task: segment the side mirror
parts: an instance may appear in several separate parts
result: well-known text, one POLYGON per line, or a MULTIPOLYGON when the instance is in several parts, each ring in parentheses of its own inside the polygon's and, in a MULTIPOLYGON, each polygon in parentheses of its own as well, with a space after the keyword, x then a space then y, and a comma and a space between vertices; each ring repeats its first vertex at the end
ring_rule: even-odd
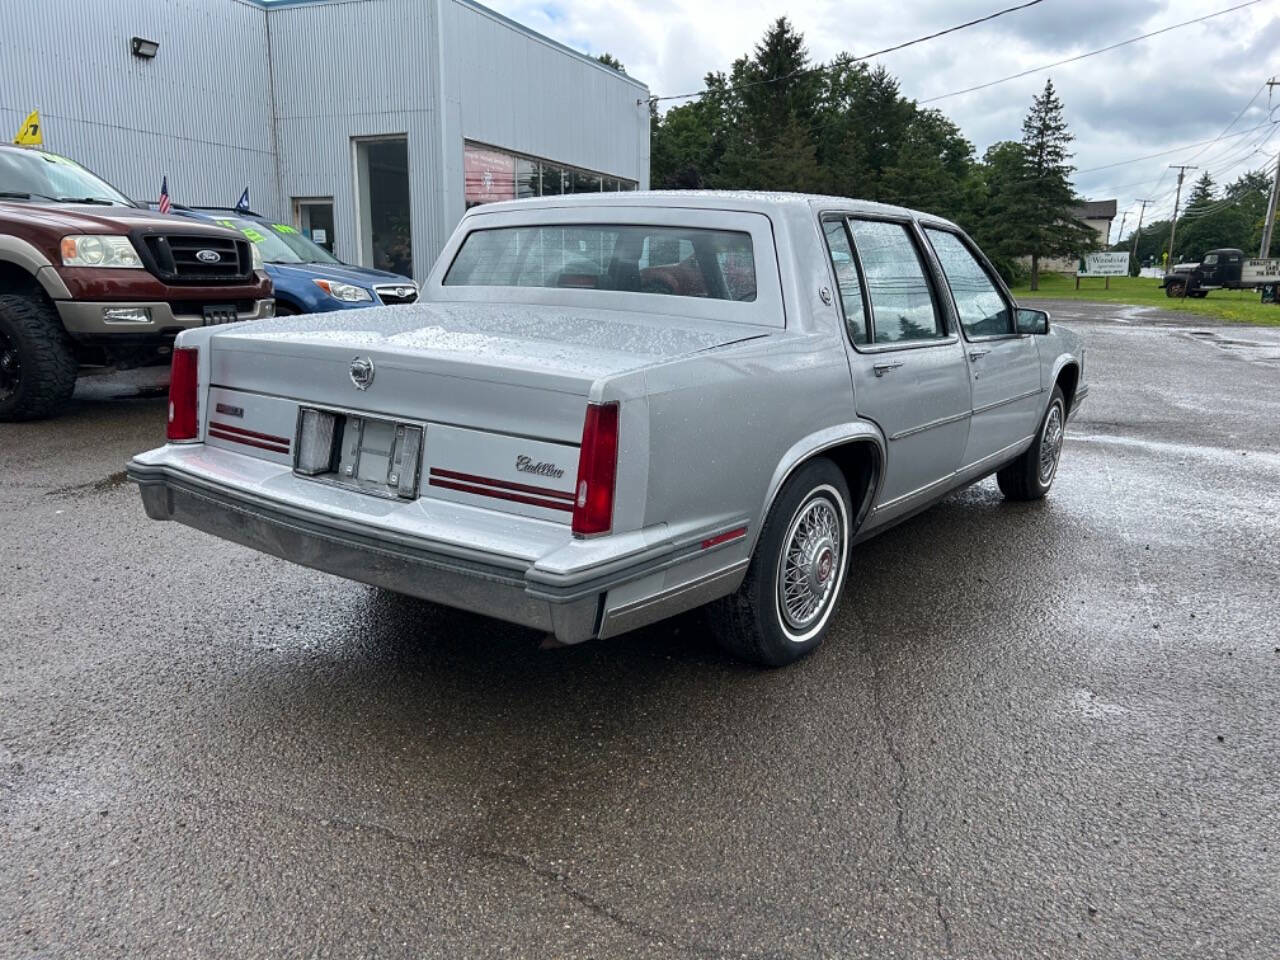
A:
POLYGON ((1047 334, 1049 330, 1049 313, 1042 310, 1018 307, 1016 316, 1017 330, 1018 334, 1047 334))

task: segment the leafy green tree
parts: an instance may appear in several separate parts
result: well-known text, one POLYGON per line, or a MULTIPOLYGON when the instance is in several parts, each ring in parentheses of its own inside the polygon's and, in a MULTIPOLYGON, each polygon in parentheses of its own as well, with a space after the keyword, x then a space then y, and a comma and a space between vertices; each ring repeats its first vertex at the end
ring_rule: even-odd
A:
POLYGON ((1270 181, 1266 173, 1260 171, 1245 174, 1226 187, 1220 196, 1215 193, 1213 181, 1206 172, 1197 181, 1189 197, 1186 209, 1179 220, 1177 236, 1180 246, 1176 254, 1180 260, 1198 261, 1210 250, 1224 248, 1239 248, 1251 255, 1260 244, 1262 226, 1265 220, 1270 181))
POLYGON ((621 62, 609 52, 605 52, 596 57, 597 61, 622 73, 626 73, 625 68, 621 62))

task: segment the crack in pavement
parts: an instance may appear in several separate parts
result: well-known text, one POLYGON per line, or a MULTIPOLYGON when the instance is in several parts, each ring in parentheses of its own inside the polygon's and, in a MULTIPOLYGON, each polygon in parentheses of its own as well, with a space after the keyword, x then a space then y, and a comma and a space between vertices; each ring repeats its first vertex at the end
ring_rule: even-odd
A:
POLYGON ((537 865, 531 858, 518 854, 481 847, 468 847, 441 840, 434 841, 401 832, 381 824, 333 817, 319 817, 294 808, 287 808, 293 813, 322 826, 358 831, 367 831, 394 842, 410 844, 420 848, 453 848, 465 856, 489 862, 522 868, 541 880, 555 886, 561 893, 587 909, 591 913, 614 924, 640 939, 658 946, 709 957, 732 957, 744 960, 778 960, 789 955, 781 952, 752 953, 724 949, 670 935, 634 920, 588 893, 572 885, 562 872, 537 865))
POLYGON ((873 653, 871 688, 873 703, 880 726, 882 738, 897 772, 896 782, 892 790, 892 797, 896 810, 895 833, 904 852, 907 866, 920 884, 922 890, 934 900, 935 912, 942 928, 945 946, 945 957, 953 956, 954 944, 950 922, 944 911, 941 893, 931 885, 925 874, 917 865, 912 852, 912 845, 906 829, 907 795, 908 784, 905 764, 891 733, 889 717, 881 698, 881 673, 878 656, 873 653))

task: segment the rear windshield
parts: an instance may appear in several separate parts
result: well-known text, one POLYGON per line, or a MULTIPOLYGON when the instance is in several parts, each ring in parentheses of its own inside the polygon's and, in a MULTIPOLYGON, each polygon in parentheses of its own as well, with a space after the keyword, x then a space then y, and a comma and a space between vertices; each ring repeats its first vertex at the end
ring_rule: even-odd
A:
POLYGON ((592 224, 584 225, 513 227, 478 230, 467 235, 444 280, 444 285, 590 289, 750 302, 756 299, 756 278, 752 242, 749 233, 680 227, 592 224))

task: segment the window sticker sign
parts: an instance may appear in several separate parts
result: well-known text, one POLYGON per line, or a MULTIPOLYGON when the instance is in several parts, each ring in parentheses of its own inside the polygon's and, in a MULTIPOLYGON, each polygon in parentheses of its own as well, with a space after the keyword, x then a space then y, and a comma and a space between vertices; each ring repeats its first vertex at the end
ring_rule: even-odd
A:
POLYGON ((515 158, 509 154, 468 144, 465 148, 464 158, 465 202, 467 207, 483 203, 515 199, 515 158))
POLYGON ((1129 271, 1129 252, 1100 252, 1086 255, 1083 259, 1077 276, 1084 277, 1098 277, 1127 276, 1129 271))

